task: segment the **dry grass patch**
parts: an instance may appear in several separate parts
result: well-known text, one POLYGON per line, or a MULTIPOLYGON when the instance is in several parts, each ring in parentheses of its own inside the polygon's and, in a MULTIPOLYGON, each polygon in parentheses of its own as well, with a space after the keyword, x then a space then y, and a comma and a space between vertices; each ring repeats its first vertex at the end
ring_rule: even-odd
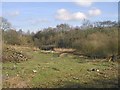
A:
POLYGON ((76 49, 68 48, 70 49, 62 48, 54 48, 54 51, 59 52, 67 52, 65 53, 70 52, 74 52, 75 50, 76 49))

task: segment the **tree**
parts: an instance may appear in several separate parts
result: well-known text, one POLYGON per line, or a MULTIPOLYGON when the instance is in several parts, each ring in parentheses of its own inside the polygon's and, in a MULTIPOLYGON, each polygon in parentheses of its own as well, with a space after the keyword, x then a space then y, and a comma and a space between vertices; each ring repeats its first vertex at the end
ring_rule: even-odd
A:
POLYGON ((18 32, 21 36, 23 33, 22 28, 21 30, 20 28, 18 32))
POLYGON ((65 24, 61 24, 56 26, 56 28, 46 28, 41 31, 37 32, 33 37, 35 45, 39 47, 48 47, 52 45, 55 45, 55 47, 62 48, 72 48, 76 49, 77 52, 88 55, 92 57, 96 56, 101 58, 104 57, 105 57, 110 54, 118 52, 117 51, 117 46, 118 36, 117 31, 116 22, 108 21, 103 21, 95 22, 94 24, 95 28, 91 27, 92 23, 88 20, 85 20, 83 24, 86 28, 86 30, 83 30, 79 27, 72 27, 72 29, 69 25, 65 24), (112 28, 109 28, 110 27, 112 28))
POLYGON ((11 24, 12 23, 8 22, 8 20, 2 17, 0 17, 0 29, 3 30, 7 30, 11 28, 11 24))
POLYGON ((7 30, 9 31, 5 31, 4 34, 4 39, 5 43, 15 45, 20 45, 21 43, 21 42, 18 35, 17 31, 13 30, 7 30))
POLYGON ((58 31, 69 31, 71 29, 69 25, 67 24, 59 24, 61 25, 57 25, 56 28, 58 31))
POLYGON ((85 19, 84 19, 81 27, 83 28, 81 29, 86 29, 94 27, 93 26, 89 20, 85 19))
POLYGON ((29 35, 31 34, 29 29, 26 34, 29 35))

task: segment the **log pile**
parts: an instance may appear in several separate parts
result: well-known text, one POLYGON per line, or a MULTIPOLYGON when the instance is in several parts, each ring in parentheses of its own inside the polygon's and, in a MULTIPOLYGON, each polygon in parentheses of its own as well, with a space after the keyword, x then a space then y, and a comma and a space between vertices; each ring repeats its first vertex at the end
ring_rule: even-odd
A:
POLYGON ((8 62, 6 61, 14 62, 27 61, 29 59, 28 56, 19 51, 17 51, 13 48, 7 47, 8 48, 4 48, 3 51, 2 58, 2 62, 8 62))

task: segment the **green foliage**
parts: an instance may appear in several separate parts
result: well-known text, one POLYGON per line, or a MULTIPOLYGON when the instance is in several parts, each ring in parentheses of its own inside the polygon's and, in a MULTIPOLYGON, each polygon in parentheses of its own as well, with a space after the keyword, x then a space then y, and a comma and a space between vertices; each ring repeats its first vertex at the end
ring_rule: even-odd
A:
POLYGON ((7 30, 9 31, 4 31, 4 33, 3 34, 5 43, 15 45, 15 44, 20 45, 21 41, 20 43, 20 40, 18 36, 18 33, 14 30, 7 30))
MULTIPOLYGON (((118 34, 117 27, 107 27, 101 28, 97 27, 93 28, 88 28, 85 30, 83 30, 79 28, 69 28, 69 30, 64 29, 64 25, 62 24, 63 25, 59 25, 55 28, 50 28, 50 31, 49 28, 39 32, 37 34, 36 33, 34 37, 37 37, 39 44, 36 44, 41 46, 44 45, 54 45, 59 48, 73 48, 77 50, 77 52, 78 52, 91 56, 101 57, 105 57, 110 55, 113 54, 117 54, 118 46, 118 37, 117 32, 118 34)), ((36 39, 37 38, 34 38, 34 42, 36 39)))
POLYGON ((20 30, 18 31, 10 29, 9 30, 3 31, 2 35, 3 33, 3 40, 5 44, 16 45, 22 45, 29 46, 33 46, 34 44, 33 40, 32 35, 28 34, 30 35, 26 34, 25 34, 20 30))
POLYGON ((18 31, 10 29, 10 25, 9 25, 7 20, 5 19, 3 19, 4 24, 5 28, 8 28, 5 30, 3 30, 3 33, 4 43, 14 45, 20 45, 31 46, 35 46, 41 48, 45 46, 45 47, 53 45, 54 47, 63 48, 72 48, 78 50, 76 51, 90 56, 104 57, 108 56, 112 54, 117 54, 118 46, 118 31, 117 26, 119 25, 115 22, 107 21, 99 22, 95 22, 94 27, 92 26, 93 24, 88 20, 83 22, 83 25, 80 27, 71 27, 67 24, 62 24, 58 25, 54 28, 50 27, 46 28, 41 31, 40 31, 35 34, 30 33, 30 31, 29 31, 26 33, 23 32, 21 28, 19 31, 18 31), (84 28, 81 28, 82 27, 84 28))

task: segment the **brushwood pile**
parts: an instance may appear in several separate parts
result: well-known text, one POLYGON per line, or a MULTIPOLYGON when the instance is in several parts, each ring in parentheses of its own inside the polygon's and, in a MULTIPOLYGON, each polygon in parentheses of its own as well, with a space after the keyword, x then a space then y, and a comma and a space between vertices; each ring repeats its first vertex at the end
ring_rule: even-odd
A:
POLYGON ((3 48, 2 61, 3 62, 9 62, 7 61, 12 62, 16 62, 27 61, 29 58, 27 55, 21 52, 14 49, 15 48, 8 47, 4 47, 6 48, 3 48))

